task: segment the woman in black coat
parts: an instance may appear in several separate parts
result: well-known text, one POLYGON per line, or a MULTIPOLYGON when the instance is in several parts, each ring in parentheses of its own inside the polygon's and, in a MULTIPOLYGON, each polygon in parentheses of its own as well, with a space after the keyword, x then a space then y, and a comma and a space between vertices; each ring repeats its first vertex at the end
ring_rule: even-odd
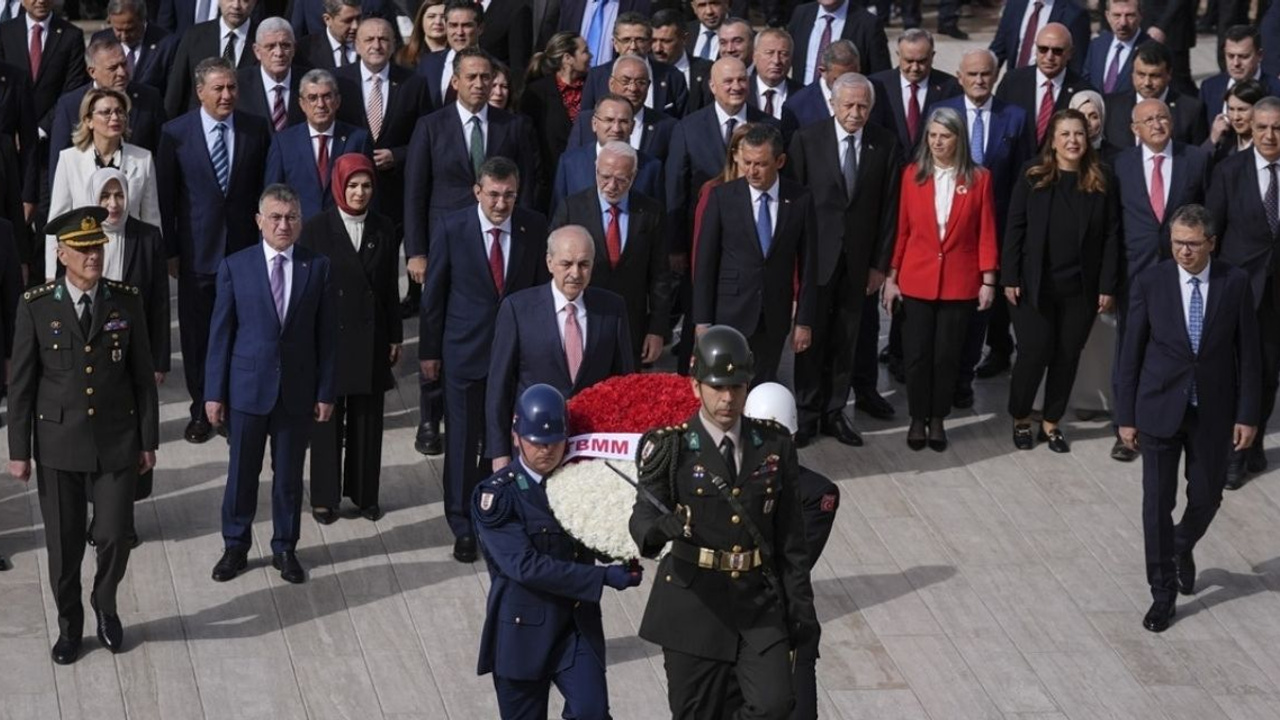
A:
POLYGON ((1209 137, 1201 146, 1210 151, 1213 165, 1236 153, 1252 147, 1251 125, 1253 106, 1268 93, 1258 80, 1248 79, 1234 84, 1226 93, 1224 100, 1226 111, 1216 115, 1212 124, 1209 137))
MULTIPOLYGON (((572 127, 581 111, 591 112, 592 108, 581 108, 581 100, 586 77, 591 65, 591 54, 584 39, 573 32, 558 32, 549 40, 545 50, 535 54, 530 64, 518 105, 520 113, 530 118, 540 143, 539 149, 544 177, 540 179, 541 187, 548 190, 551 186, 559 157, 566 149, 572 127)), ((540 198, 541 208, 546 198, 540 198)))
POLYGON ((1032 450, 1037 439, 1048 443, 1053 452, 1067 453, 1070 447, 1058 426, 1071 394, 1080 357, 1097 314, 1110 311, 1119 288, 1121 251, 1120 216, 1116 183, 1088 139, 1088 121, 1080 111, 1067 109, 1053 115, 1040 157, 1031 161, 1013 189, 1001 262, 1001 279, 1017 339, 1017 361, 1013 367, 1008 408, 1014 420, 1013 437, 1015 448, 1032 450), (1045 385, 1042 422, 1038 436, 1033 434, 1029 416, 1042 379, 1045 385))
POLYGON ((310 462, 312 515, 320 524, 336 521, 342 495, 350 499, 364 518, 375 521, 383 515, 378 503, 382 445, 384 393, 395 385, 392 370, 399 358, 402 337, 397 280, 398 241, 391 220, 370 210, 376 174, 373 162, 361 154, 345 154, 333 163, 331 187, 337 206, 311 218, 304 226, 300 243, 330 258, 330 288, 336 304, 336 330, 340 344, 335 373, 336 400, 332 421, 313 425, 310 462))

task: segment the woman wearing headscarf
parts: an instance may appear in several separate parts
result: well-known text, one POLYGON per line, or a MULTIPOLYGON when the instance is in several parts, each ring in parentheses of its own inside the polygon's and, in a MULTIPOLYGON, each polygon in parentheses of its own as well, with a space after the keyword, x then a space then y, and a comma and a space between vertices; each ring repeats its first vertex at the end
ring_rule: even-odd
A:
POLYGON ((304 226, 300 243, 330 258, 330 287, 336 303, 337 332, 345 351, 338 354, 335 375, 336 401, 331 422, 313 424, 310 465, 312 514, 321 525, 335 522, 343 495, 353 502, 361 516, 374 522, 382 516, 378 501, 382 446, 384 393, 395 385, 392 370, 401 355, 402 329, 399 310, 397 254, 398 244, 392 220, 371 210, 376 172, 372 161, 362 154, 342 154, 333 164, 331 187, 336 206, 309 219, 304 226))
POLYGON ((1101 95, 1094 90, 1083 90, 1074 94, 1069 101, 1069 108, 1077 110, 1086 118, 1088 139, 1094 150, 1102 157, 1103 147, 1106 110, 1105 103, 1101 95))

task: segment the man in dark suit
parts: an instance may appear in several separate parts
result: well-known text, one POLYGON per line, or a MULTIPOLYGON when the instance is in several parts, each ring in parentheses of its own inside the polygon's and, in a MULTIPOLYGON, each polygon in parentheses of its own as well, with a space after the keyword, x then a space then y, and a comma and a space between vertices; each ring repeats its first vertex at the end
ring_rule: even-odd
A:
POLYGON ((237 94, 236 76, 230 63, 220 58, 210 58, 197 65, 195 81, 201 107, 166 123, 156 155, 160 206, 169 253, 170 274, 178 279, 179 323, 182 356, 188 391, 191 397, 190 420, 183 435, 189 442, 202 443, 210 439, 212 428, 205 414, 205 361, 216 290, 216 274, 224 257, 255 243, 257 228, 244 208, 253 207, 261 191, 269 137, 265 122, 235 110, 237 94))
POLYGON ((299 100, 307 120, 274 135, 267 157, 264 185, 283 184, 291 187, 298 196, 304 221, 335 205, 330 185, 332 162, 343 154, 354 153, 372 156, 372 144, 365 130, 335 119, 342 100, 336 83, 329 71, 314 69, 304 75, 299 85, 299 100))
POLYGON ((625 15, 635 13, 644 18, 651 16, 650 0, 618 0, 616 9, 598 0, 561 0, 558 31, 569 31, 577 33, 587 41, 594 66, 605 63, 615 58, 613 46, 609 39, 614 37, 616 22, 625 15))
POLYGON ((844 39, 851 40, 859 51, 861 72, 868 75, 888 70, 892 67, 884 26, 887 20, 883 21, 862 7, 856 6, 849 0, 819 0, 797 6, 787 28, 795 43, 794 54, 796 60, 793 66, 795 77, 807 86, 821 76, 818 67, 824 50, 834 41, 844 39))
POLYGON ((666 9, 655 12, 652 21, 653 31, 651 47, 651 55, 654 60, 669 65, 681 74, 689 91, 684 110, 685 114, 698 110, 712 101, 709 84, 711 60, 693 56, 687 45, 687 36, 683 15, 676 9, 666 9))
POLYGON ((322 10, 320 17, 323 28, 312 32, 304 29, 305 21, 296 16, 306 14, 298 10, 309 4, 303 0, 294 3, 295 17, 293 22, 296 32, 301 36, 299 53, 311 67, 333 70, 354 64, 358 58, 355 46, 356 33, 362 14, 362 0, 323 0, 319 4, 322 10))
MULTIPOLYGON (((1036 37, 1035 65, 1009 71, 1002 80, 995 95, 998 99, 1021 107, 1034 124, 1036 144, 1038 148, 1054 112, 1068 108, 1071 97, 1078 91, 1092 88, 1067 64, 1073 56, 1073 39, 1066 26, 1058 23, 1048 23, 1036 37)), ((1075 0, 1056 0, 1063 3, 1070 3, 1075 0)))
MULTIPOLYGON (((1196 44, 1195 5, 1188 0, 1141 0, 1141 8, 1144 29, 1150 38, 1167 46, 1173 54, 1172 68, 1174 85, 1183 93, 1194 94, 1196 86, 1191 74, 1190 51, 1196 44)), ((1221 23, 1224 27, 1230 23, 1221 23)))
MULTIPOLYGON (((324 30, 330 26, 330 19, 339 9, 338 5, 346 6, 347 0, 303 0, 295 0, 289 3, 291 9, 288 18, 300 38, 323 34, 324 30)), ((394 23, 397 17, 404 13, 393 0, 357 0, 354 4, 357 11, 356 18, 380 17, 394 23)))
POLYGON ((899 144, 906 156, 911 156, 923 133, 926 118, 933 104, 941 100, 956 96, 961 92, 954 76, 933 67, 935 55, 934 40, 928 32, 919 27, 904 32, 897 40, 898 67, 869 76, 876 89, 876 116, 871 119, 896 132, 899 144))
POLYGON ((1276 391, 1280 384, 1280 280, 1276 275, 1280 222, 1276 209, 1280 204, 1280 183, 1277 179, 1277 165, 1280 161, 1280 99, 1267 96, 1254 105, 1252 124, 1253 152, 1239 152, 1220 162, 1214 169, 1205 204, 1213 217, 1219 244, 1218 257, 1249 274, 1260 339, 1261 400, 1257 440, 1246 452, 1233 452, 1227 470, 1226 489, 1236 489, 1243 484, 1247 472, 1262 472, 1268 465, 1261 442, 1274 407, 1276 391))
POLYGON ((98 639, 113 654, 123 650, 123 629, 117 611, 116 595, 130 556, 135 488, 139 474, 152 470, 158 441, 158 404, 144 311, 136 288, 102 278, 105 208, 76 209, 50 221, 45 229, 59 238, 57 257, 66 268, 66 277, 26 292, 16 312, 9 398, 9 474, 26 483, 30 478, 33 458, 38 465, 38 493, 45 530, 51 588, 58 614, 59 638, 51 650, 54 662, 65 666, 78 658, 84 621, 80 575, 86 540, 87 504, 93 501, 95 518, 88 538, 95 547, 97 563, 90 603, 96 618, 98 639))
MULTIPOLYGON (((498 156, 510 158, 521 168, 519 204, 530 208, 537 193, 536 180, 540 172, 536 141, 529 119, 488 106, 488 100, 492 79, 492 64, 485 50, 470 46, 455 53, 451 85, 456 95, 456 101, 417 121, 406 159, 404 239, 409 271, 414 280, 421 281, 427 268, 430 230, 443 214, 472 205, 478 169, 485 159, 498 156)), ((424 380, 420 400, 420 424, 416 444, 429 451, 438 445, 438 424, 442 412, 436 399, 439 392, 424 380)), ((450 10, 450 18, 460 11, 450 10)))
POLYGON ((1135 134, 1131 128, 1134 109, 1141 100, 1156 99, 1163 101, 1172 120, 1172 139, 1182 143, 1199 146, 1209 136, 1204 107, 1196 97, 1183 94, 1171 86, 1170 55, 1168 48, 1152 40, 1137 48, 1133 62, 1132 79, 1136 92, 1118 92, 1106 97, 1105 154, 1110 159, 1118 153, 1135 145, 1135 134))
MULTIPOLYGON (((999 63, 988 49, 966 51, 961 58, 957 77, 964 94, 940 102, 936 107, 950 107, 962 115, 970 132, 972 157, 991 172, 996 215, 997 243, 1002 248, 1007 211, 1015 180, 1025 163, 1035 153, 1034 126, 1023 109, 992 96, 999 63)), ((973 403, 972 381, 974 377, 993 377, 1009 369, 1014 344, 1009 331, 1008 308, 1001 294, 997 293, 990 310, 974 313, 961 361, 953 403, 957 408, 969 408, 973 403), (987 358, 980 363, 984 338, 989 350, 987 358)))
MULTIPOLYGON (((1033 66, 1037 60, 1036 45, 1042 44, 1039 35, 1050 24, 1061 24, 1071 39, 1070 47, 1087 48, 1091 35, 1088 11, 1075 0, 1010 0, 1004 7, 994 36, 989 48, 1008 71, 1033 66)), ((1079 57, 1069 57, 1072 71, 1078 73, 1083 71, 1084 57, 1082 53, 1079 57)))
POLYGON ((720 57, 719 48, 718 31, 722 23, 730 16, 729 0, 690 0, 690 6, 696 19, 689 22, 686 27, 686 37, 693 39, 689 51, 692 56, 714 63, 720 57))
POLYGON ((20 283, 25 286, 32 249, 27 216, 28 211, 34 209, 35 197, 26 195, 24 185, 27 172, 34 168, 38 134, 30 94, 30 81, 27 75, 15 66, 0 61, 0 198, 0 215, 11 223, 16 252, 15 259, 20 268, 20 283))
MULTIPOLYGON (((674 118, 645 104, 651 82, 651 65, 636 55, 624 55, 614 61, 607 87, 608 93, 625 98, 630 102, 633 112, 631 128, 627 140, 634 147, 664 162, 669 152, 672 133, 677 122, 674 118)), ((597 138, 590 115, 580 112, 571 129, 567 150, 593 145, 597 138)))
POLYGON ((650 58, 653 28, 648 18, 635 12, 618 14, 612 35, 613 58, 606 62, 598 63, 590 69, 584 83, 581 102, 583 107, 594 107, 595 102, 601 95, 612 91, 611 86, 617 60, 628 55, 637 57, 644 63, 649 80, 647 87, 641 88, 642 106, 652 107, 664 114, 677 118, 685 115, 688 95, 687 82, 681 73, 670 65, 650 58))
POLYGON ((777 28, 767 28, 759 33, 754 44, 753 55, 753 71, 749 73, 748 102, 776 120, 781 121, 785 102, 802 88, 800 81, 791 79, 793 42, 787 31, 777 28))
POLYGON ((483 30, 485 14, 482 5, 465 0, 449 0, 445 14, 447 50, 430 53, 420 59, 417 73, 424 77, 428 89, 432 109, 438 109, 452 103, 456 97, 456 92, 452 87, 455 55, 465 48, 476 46, 483 30))
POLYGON ((278 17, 264 19, 256 28, 253 52, 259 62, 239 69, 237 74, 240 87, 238 110, 266 121, 269 130, 273 135, 288 126, 302 122, 305 118, 299 100, 299 81, 307 69, 295 63, 296 47, 294 34, 288 22, 278 17))
POLYGON ((532 13, 529 3, 524 0, 490 0, 485 9, 486 21, 480 34, 478 44, 495 58, 507 65, 519 76, 528 65, 534 51, 533 38, 532 13))
POLYGON ((818 230, 813 195, 804 186, 778 176, 785 158, 780 130, 770 124, 753 127, 742 139, 739 167, 743 177, 712 189, 702 221, 694 267, 692 315, 699 332, 714 324, 732 326, 748 338, 756 364, 755 382, 774 382, 785 342, 792 329, 792 302, 795 298, 793 347, 798 356, 809 349, 815 317, 818 230))
POLYGON ((1134 89, 1131 75, 1135 49, 1150 39, 1141 28, 1140 0, 1115 0, 1107 5, 1104 15, 1110 30, 1104 30, 1088 44, 1082 75, 1083 79, 1105 95, 1116 93, 1132 93, 1134 89))
POLYGON ((627 306, 632 348, 638 358, 637 367, 654 363, 660 356, 669 325, 673 288, 669 269, 666 231, 667 217, 659 199, 635 187, 639 161, 638 153, 625 142, 614 140, 602 144, 594 163, 594 181, 588 188, 567 197, 559 206, 553 218, 552 228, 576 224, 590 231, 595 244, 595 256, 601 260, 593 265, 593 285, 622 295, 627 306))
POLYGON ((1216 242, 1214 218, 1200 205, 1187 205, 1174 212, 1169 223, 1174 261, 1161 263, 1139 275, 1130 292, 1127 327, 1122 343, 1115 390, 1115 413, 1121 439, 1129 449, 1143 455, 1143 519, 1146 566, 1153 602, 1142 623, 1147 630, 1158 633, 1166 630, 1175 613, 1177 594, 1194 595, 1196 573, 1193 550, 1207 530, 1221 503, 1228 454, 1245 452, 1259 430, 1259 336, 1248 272, 1211 258, 1216 242), (1178 468, 1185 452, 1188 501, 1180 522, 1175 526, 1172 519, 1180 480, 1178 468))
POLYGON ((580 226, 564 226, 551 233, 547 241, 546 262, 553 281, 509 295, 501 303, 496 317, 485 395, 485 455, 491 458, 495 470, 509 464, 511 450, 510 419, 516 398, 533 384, 546 383, 568 397, 612 376, 633 372, 635 368, 624 299, 610 291, 589 287, 595 259, 595 245, 589 233, 580 226))
POLYGON ((495 315, 504 297, 547 281, 545 264, 547 224, 543 215, 516 206, 520 185, 520 169, 505 157, 492 157, 483 162, 474 191, 475 203, 447 214, 433 227, 431 257, 419 321, 419 361, 423 377, 432 382, 444 381, 446 423, 449 429, 444 464, 445 517, 455 537, 454 558, 469 563, 476 559, 475 533, 467 507, 473 489, 491 470, 481 462, 485 430, 485 392, 495 315))
MULTIPOLYGON (((194 25, 219 19, 221 8, 218 0, 159 0, 155 23, 171 34, 180 38, 194 25)), ((266 3, 256 5, 251 12, 254 21, 259 21, 267 16, 266 3)), ((283 15, 277 12, 269 14, 283 15)), ((267 1, 274 5, 279 3, 267 1)))
POLYGON ((230 459, 222 509, 223 554, 211 572, 215 582, 228 582, 247 566, 264 451, 270 441, 272 472, 272 564, 286 582, 301 583, 307 578, 295 552, 300 533, 303 464, 313 421, 329 422, 335 398, 336 322, 330 288, 330 261, 307 247, 295 246, 302 229, 298 197, 286 186, 274 185, 265 188, 255 217, 263 240, 224 259, 219 265, 217 298, 210 331, 206 378, 206 414, 214 424, 230 423, 230 459))
MULTIPOLYGON (((865 76, 851 73, 834 80, 831 105, 835 118, 799 129, 791 141, 787 167, 789 176, 812 192, 817 222, 813 283, 816 288, 813 347, 796 356, 795 380, 799 419, 796 441, 803 448, 821 431, 848 445, 863 444, 844 412, 851 386, 861 323, 866 322, 866 297, 878 292, 890 261, 897 228, 897 206, 903 153, 892 131, 868 123, 875 100, 872 84, 865 76)), ((874 371, 877 336, 871 336, 869 352, 874 371)))
POLYGON ((722 23, 718 31, 719 53, 720 58, 731 57, 739 59, 749 67, 753 60, 755 31, 749 21, 740 17, 732 16, 722 23))
MULTIPOLYGON (((591 115, 591 126, 595 134, 594 143, 569 150, 560 156, 552 186, 550 208, 556 213, 566 197, 597 186, 596 166, 598 157, 606 143, 617 141, 629 144, 633 126, 630 103, 620 96, 606 95, 600 99, 591 115)), ((651 198, 662 198, 663 167, 661 161, 645 152, 638 155, 638 168, 633 179, 639 192, 651 198)))
POLYGON ((110 0, 106 6, 108 27, 90 37, 90 43, 113 36, 123 45, 132 80, 149 86, 163 94, 177 39, 170 41, 172 35, 157 23, 148 22, 148 6, 144 0, 110 0))
POLYGON ((783 107, 782 124, 784 136, 792 137, 796 131, 809 125, 830 119, 833 115, 830 106, 831 88, 836 79, 847 73, 860 73, 860 58, 857 47, 850 40, 836 40, 830 44, 819 59, 818 78, 789 97, 783 107))
POLYGON ((165 93, 165 109, 168 117, 176 117, 199 104, 193 92, 193 76, 195 67, 205 58, 218 57, 228 60, 235 68, 242 69, 259 64, 250 47, 255 41, 256 22, 252 17, 256 0, 218 0, 219 18, 193 25, 183 33, 176 49, 165 93))
MULTIPOLYGON (((1262 39, 1256 28, 1249 26, 1237 26, 1228 30, 1222 47, 1226 66, 1225 72, 1206 78, 1201 85, 1199 91, 1206 115, 1206 122, 1211 125, 1216 115, 1225 112, 1225 94, 1235 83, 1245 79, 1254 79, 1261 82, 1269 95, 1280 96, 1280 78, 1264 73, 1261 66, 1263 56, 1262 39)), ((1275 52, 1280 55, 1280 48, 1275 52)))

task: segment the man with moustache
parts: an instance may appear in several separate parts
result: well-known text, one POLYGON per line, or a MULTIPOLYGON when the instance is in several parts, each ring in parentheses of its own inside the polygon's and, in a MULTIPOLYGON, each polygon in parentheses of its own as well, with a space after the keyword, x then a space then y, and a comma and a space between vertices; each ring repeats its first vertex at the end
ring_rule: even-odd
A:
MULTIPOLYGON (((653 83, 650 65, 637 55, 623 55, 612 64, 612 72, 608 79, 608 93, 624 98, 630 103, 633 113, 631 128, 627 135, 616 138, 627 142, 637 149, 663 162, 669 154, 672 133, 677 122, 674 118, 647 105, 648 89, 653 83)), ((592 144, 593 136, 598 143, 598 132, 591 118, 585 113, 580 112, 571 129, 567 147, 569 151, 592 144)), ((600 102, 597 98, 592 108, 600 102)))
MULTIPOLYGON (((561 155, 555 174, 550 206, 553 213, 557 211, 566 197, 595 186, 597 157, 608 142, 622 142, 630 145, 634 123, 631 114, 631 104, 619 95, 608 94, 598 100, 590 118, 590 124, 594 134, 594 141, 589 145, 574 148, 561 155)), ((662 198, 662 163, 651 155, 638 151, 635 181, 640 192, 655 199, 662 198)))

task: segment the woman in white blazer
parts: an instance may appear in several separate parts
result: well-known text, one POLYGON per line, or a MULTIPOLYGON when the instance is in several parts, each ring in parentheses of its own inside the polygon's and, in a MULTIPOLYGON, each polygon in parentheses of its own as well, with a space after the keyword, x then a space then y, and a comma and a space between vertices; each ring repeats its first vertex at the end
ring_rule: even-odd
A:
MULTIPOLYGON (((60 152, 51 190, 49 218, 79 207, 97 205, 99 200, 92 192, 90 178, 100 167, 115 167, 127 177, 128 215, 157 227, 161 226, 154 163, 149 150, 124 142, 128 132, 129 99, 124 94, 110 88, 95 88, 86 93, 80 105, 79 120, 72 136, 72 146, 60 152)), ((58 268, 55 258, 56 238, 49 234, 46 238, 45 263, 47 279, 52 281, 58 268)))

